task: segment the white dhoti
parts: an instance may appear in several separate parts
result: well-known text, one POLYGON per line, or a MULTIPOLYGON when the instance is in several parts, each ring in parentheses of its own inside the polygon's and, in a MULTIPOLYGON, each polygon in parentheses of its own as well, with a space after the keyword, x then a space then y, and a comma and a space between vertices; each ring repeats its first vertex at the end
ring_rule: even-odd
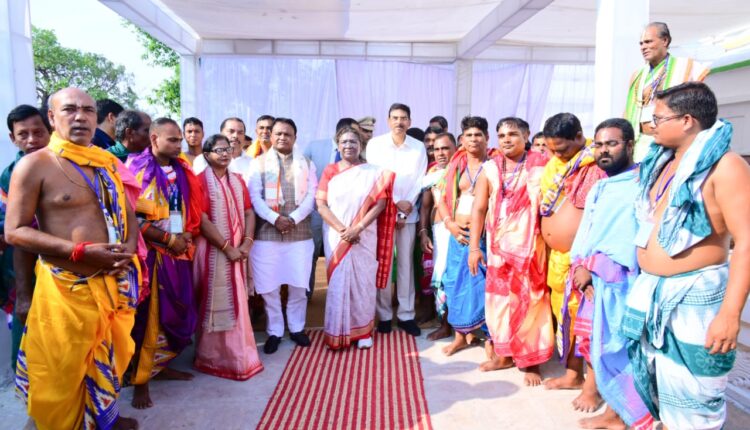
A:
POLYGON ((250 253, 255 285, 255 291, 263 297, 268 318, 267 327, 267 334, 282 337, 284 333, 284 321, 279 290, 281 285, 285 284, 289 285, 289 293, 286 312, 287 320, 290 332, 294 333, 302 331, 305 325, 307 302, 306 292, 309 287, 309 279, 312 267, 311 257, 314 249, 314 244, 312 239, 292 242, 256 241, 250 253))

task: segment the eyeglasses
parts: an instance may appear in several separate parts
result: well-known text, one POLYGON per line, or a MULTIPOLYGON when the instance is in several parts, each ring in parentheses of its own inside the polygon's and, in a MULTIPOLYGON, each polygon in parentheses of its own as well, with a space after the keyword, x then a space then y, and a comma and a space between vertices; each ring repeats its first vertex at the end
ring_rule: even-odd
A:
POLYGON ((652 124, 656 127, 665 122, 670 120, 682 117, 684 115, 676 115, 664 117, 661 117, 654 115, 652 117, 652 124))
POLYGON ((233 149, 231 147, 228 147, 224 148, 216 148, 211 151, 212 152, 218 155, 226 154, 230 154, 231 153, 233 149))
POLYGON ((339 141, 338 144, 343 147, 358 147, 360 144, 361 143, 357 140, 341 140, 343 141, 339 141))
POLYGON ((621 144, 625 143, 627 141, 610 140, 608 141, 595 141, 590 145, 595 149, 600 149, 605 146, 608 148, 614 148, 621 144))

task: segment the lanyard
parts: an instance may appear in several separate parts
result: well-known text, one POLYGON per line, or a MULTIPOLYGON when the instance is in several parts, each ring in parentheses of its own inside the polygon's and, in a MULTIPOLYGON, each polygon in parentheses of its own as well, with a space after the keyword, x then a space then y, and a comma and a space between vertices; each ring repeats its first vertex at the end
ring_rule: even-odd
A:
POLYGON ((504 197, 507 189, 514 181, 517 177, 516 175, 520 167, 524 164, 526 160, 527 152, 524 152, 522 159, 516 165, 510 179, 507 181, 505 180, 506 168, 506 157, 503 157, 502 170, 502 179, 501 177, 502 185, 502 197, 504 197))
POLYGON ((94 191, 108 227, 108 233, 110 242, 115 241, 120 241, 119 233, 115 227, 114 220, 106 206, 102 197, 102 193, 100 189, 100 181, 96 177, 100 175, 97 168, 94 168, 94 172, 95 180, 93 181, 86 175, 79 165, 70 160, 68 160, 71 164, 83 178, 91 190, 94 191))
POLYGON ((483 164, 481 164, 474 177, 474 178, 471 177, 471 173, 469 170, 468 163, 466 167, 466 172, 469 180, 470 182, 470 188, 469 190, 472 194, 479 175, 483 168, 483 164))

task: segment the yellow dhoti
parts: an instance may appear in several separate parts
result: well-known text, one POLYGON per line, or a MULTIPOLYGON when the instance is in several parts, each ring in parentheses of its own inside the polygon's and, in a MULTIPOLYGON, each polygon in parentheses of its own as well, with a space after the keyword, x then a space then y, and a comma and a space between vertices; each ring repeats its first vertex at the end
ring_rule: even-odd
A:
MULTIPOLYGON (((553 314, 558 325, 558 330, 556 330, 556 337, 558 350, 562 355, 563 347, 563 330, 560 329, 560 325, 563 324, 562 308, 564 303, 566 283, 570 267, 570 253, 551 250, 548 262, 547 283, 551 290, 550 300, 553 314)), ((572 293, 568 299, 568 309, 571 320, 570 327, 574 327, 579 304, 578 297, 572 293)))
POLYGON ((36 267, 36 285, 19 354, 16 382, 17 393, 27 402, 28 413, 39 429, 110 428, 119 415, 116 401, 124 372, 134 352, 134 343, 130 336, 134 320, 134 303, 127 275, 121 278, 99 275, 86 278, 39 260, 36 267))

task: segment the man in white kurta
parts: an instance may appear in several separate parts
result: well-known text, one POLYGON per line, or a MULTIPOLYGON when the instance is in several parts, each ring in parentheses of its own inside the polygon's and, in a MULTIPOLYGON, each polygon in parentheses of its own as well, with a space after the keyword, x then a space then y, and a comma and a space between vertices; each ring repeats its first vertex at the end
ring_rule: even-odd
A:
POLYGON ((313 242, 309 216, 313 210, 317 181, 315 166, 294 147, 296 136, 296 126, 291 119, 278 118, 274 120, 271 137, 272 148, 252 161, 248 186, 256 217, 255 242, 250 254, 256 292, 263 297, 268 320, 267 325, 268 338, 263 350, 268 354, 275 352, 284 333, 284 318, 282 311, 280 292, 281 285, 286 284, 289 288, 286 310, 287 321, 291 339, 301 346, 310 346, 310 339, 304 334, 307 300, 306 295, 312 264, 313 242))
MULTIPOLYGON (((420 335, 420 330, 414 320, 415 312, 414 304, 415 292, 413 262, 413 253, 419 212, 415 205, 421 190, 422 179, 427 169, 427 156, 423 143, 406 135, 406 130, 411 126, 410 107, 396 102, 389 108, 388 123, 391 132, 372 138, 367 147, 367 157, 368 163, 396 173, 393 198, 398 210, 395 239, 397 259, 396 263, 397 269, 396 285, 398 302, 397 318, 398 326, 410 334, 416 336, 420 335)), ((387 287, 378 291, 377 313, 379 320, 378 331, 382 333, 391 332, 393 314, 392 301, 392 285, 387 287)))

